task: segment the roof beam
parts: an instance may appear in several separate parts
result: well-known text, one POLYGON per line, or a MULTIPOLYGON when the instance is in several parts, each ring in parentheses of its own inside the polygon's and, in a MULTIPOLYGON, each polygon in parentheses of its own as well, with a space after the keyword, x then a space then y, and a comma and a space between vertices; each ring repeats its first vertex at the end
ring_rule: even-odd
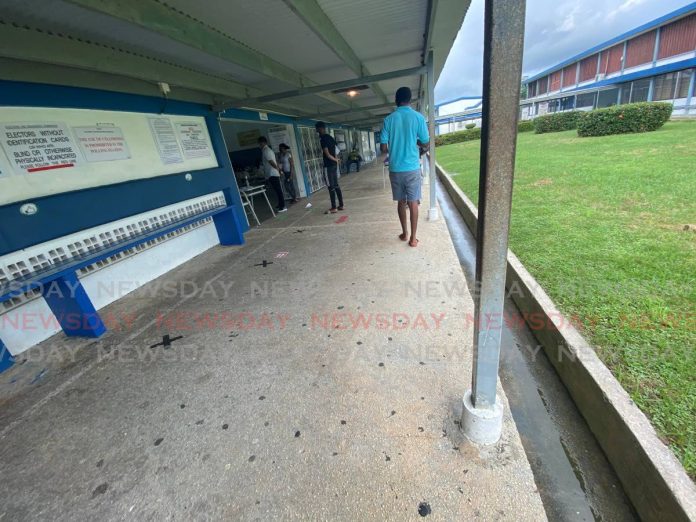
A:
MULTIPOLYGON (((421 57, 421 62, 424 66, 429 55, 429 51, 432 45, 432 37, 434 29, 435 19, 437 8, 438 0, 428 0, 428 8, 427 13, 423 47, 421 57)), ((419 97, 423 89, 423 85, 426 83, 425 73, 421 75, 419 83, 419 97)), ((421 107, 421 103, 418 103, 417 110, 420 111, 421 107)))
MULTIPOLYGON (((20 27, 5 23, 0 23, 0 56, 11 59, 70 67, 136 79, 153 83, 166 82, 173 87, 180 87, 196 91, 241 98, 263 92, 227 79, 156 59, 123 51, 119 49, 48 33, 27 27, 20 27)), ((288 111, 267 105, 268 109, 288 111)))
MULTIPOLYGON (((304 23, 308 27, 358 76, 370 76, 371 74, 320 6, 316 0, 284 0, 285 3, 304 23)), ((370 86, 377 96, 387 103, 389 99, 375 81, 370 86)))
MULTIPOLYGON (((163 3, 153 1, 131 0, 63 0, 69 3, 133 24, 191 47, 268 77, 276 79, 297 87, 316 85, 314 81, 279 62, 235 40, 231 37, 208 26, 196 19, 178 11, 163 3)), ((342 105, 347 105, 345 98, 329 93, 319 95, 332 102, 342 105)))
MULTIPOLYGON (((320 113, 315 115, 312 119, 318 119, 342 115, 353 113, 358 113, 362 112, 376 109, 380 109, 389 107, 393 107, 396 105, 393 103, 385 103, 368 106, 356 106, 352 108, 339 111, 334 111, 326 113, 320 113)), ((412 102, 418 101, 416 98, 412 102)))
POLYGON ((278 100, 340 89, 344 89, 367 83, 369 83, 407 76, 415 76, 422 73, 426 69, 424 65, 411 68, 400 70, 369 76, 365 76, 353 79, 319 85, 281 92, 264 96, 260 96, 237 101, 230 102, 231 106, 242 106, 254 103, 274 102, 278 100))
POLYGON ((378 115, 371 118, 366 118, 359 120, 347 121, 343 121, 339 123, 347 125, 361 125, 371 123, 380 123, 390 114, 385 114, 381 115, 378 115))
POLYGON ((382 119, 388 117, 391 112, 375 114, 370 114, 366 116, 362 116, 352 119, 342 119, 341 122, 346 123, 351 123, 361 121, 365 121, 373 119, 378 118, 382 119))

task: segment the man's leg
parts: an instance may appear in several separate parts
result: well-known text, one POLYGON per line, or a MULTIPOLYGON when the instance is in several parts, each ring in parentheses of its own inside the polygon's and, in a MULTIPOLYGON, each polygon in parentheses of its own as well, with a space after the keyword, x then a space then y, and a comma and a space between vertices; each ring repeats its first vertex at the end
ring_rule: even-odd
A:
MULTIPOLYGON (((329 176, 329 181, 333 184, 334 192, 338 199, 338 207, 342 209, 343 205, 343 198, 341 189, 339 185, 338 178, 337 168, 335 166, 329 176)), ((334 199, 332 199, 332 208, 336 208, 334 199)))
POLYGON ((409 241, 409 245, 414 248, 418 243, 417 235, 416 237, 419 213, 419 205, 421 197, 421 175, 420 171, 412 171, 405 175, 405 189, 407 196, 408 206, 410 211, 411 233, 409 241))
POLYGON ((338 199, 338 206, 341 210, 344 206, 342 192, 337 180, 336 185, 336 189, 335 189, 338 199))
MULTIPOLYGON (((409 242, 410 246, 415 246, 418 240, 416 236, 419 213, 419 201, 409 201, 408 205, 410 212, 411 236, 409 242)), ((405 215, 405 208, 404 213, 405 215)), ((405 233, 405 227, 404 230, 405 233)))
POLYGON ((357 172, 360 172, 360 164, 361 164, 360 160, 358 160, 356 161, 357 167, 357 172))
POLYGON ((336 200, 337 178, 337 172, 336 167, 327 167, 327 175, 328 187, 330 196, 331 204, 331 210, 336 210, 336 200))
POLYGON ((273 176, 269 178, 277 197, 277 207, 279 211, 285 208, 285 204, 284 197, 279 177, 273 176))
POLYGON ((407 204, 406 200, 402 200, 397 202, 397 211, 399 219, 402 229, 402 234, 398 237, 404 241, 408 240, 407 216, 406 214, 407 204))

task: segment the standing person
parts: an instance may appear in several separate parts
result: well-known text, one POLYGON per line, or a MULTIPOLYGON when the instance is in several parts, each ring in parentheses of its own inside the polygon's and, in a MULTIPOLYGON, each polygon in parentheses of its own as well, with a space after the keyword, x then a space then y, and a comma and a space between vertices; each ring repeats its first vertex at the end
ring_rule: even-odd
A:
POLYGON ((282 171, 286 190, 290 196, 293 203, 297 202, 296 192, 293 179, 294 175, 292 156, 290 152, 290 147, 284 143, 279 144, 280 156, 280 164, 282 171))
POLYGON ((363 160, 356 146, 354 146, 348 158, 348 162, 346 172, 349 172, 352 164, 356 164, 357 172, 360 172, 360 165, 363 160))
POLYGON ((403 242, 408 239, 410 247, 415 247, 419 244, 416 236, 421 194, 421 188, 420 149, 426 148, 430 139, 425 118, 410 107, 411 97, 411 90, 407 87, 401 87, 396 92, 395 96, 396 110, 385 119, 380 137, 381 151, 389 154, 389 166, 393 200, 397 202, 397 211, 402 229, 402 234, 398 236, 403 242), (410 238, 407 224, 406 208, 410 210, 410 238))
POLYGON ((280 169, 276 161, 275 153, 273 151, 268 145, 267 138, 262 136, 257 139, 262 152, 262 161, 264 174, 277 196, 277 209, 278 213, 287 211, 286 207, 280 179, 280 169))
POLYGON ((324 166, 327 172, 327 181, 331 203, 331 208, 324 213, 335 213, 339 210, 344 210, 342 191, 341 190, 338 183, 338 175, 337 168, 339 160, 336 156, 336 142, 333 137, 326 132, 326 127, 325 123, 320 121, 315 124, 316 130, 320 137, 320 143, 323 155, 324 166), (338 208, 336 205, 336 198, 338 198, 338 208))

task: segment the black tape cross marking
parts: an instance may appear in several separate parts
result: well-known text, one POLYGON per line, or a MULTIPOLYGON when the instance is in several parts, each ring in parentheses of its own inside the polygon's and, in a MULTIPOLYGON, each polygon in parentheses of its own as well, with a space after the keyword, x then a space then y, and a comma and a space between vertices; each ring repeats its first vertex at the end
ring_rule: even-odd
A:
POLYGON ((183 336, 170 337, 169 334, 165 334, 162 338, 162 342, 150 346, 150 348, 154 348, 159 346, 163 346, 165 348, 163 349, 168 349, 171 345, 172 342, 177 340, 183 338, 183 336))

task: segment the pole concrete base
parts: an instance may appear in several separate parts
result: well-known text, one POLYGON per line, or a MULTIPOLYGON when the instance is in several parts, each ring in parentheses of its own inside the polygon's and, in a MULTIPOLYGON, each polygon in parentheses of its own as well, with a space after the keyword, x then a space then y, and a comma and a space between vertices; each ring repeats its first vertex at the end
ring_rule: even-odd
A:
POLYGON ((435 208, 429 208, 427 217, 428 221, 437 221, 439 218, 439 212, 437 207, 433 207, 435 208))
POLYGON ((463 409, 462 413, 461 426, 464 433, 472 442, 483 445, 494 444, 500 439, 502 431, 503 407, 498 397, 496 397, 496 403, 492 409, 479 409, 475 408, 472 402, 472 397, 471 390, 468 390, 463 399, 463 409))

